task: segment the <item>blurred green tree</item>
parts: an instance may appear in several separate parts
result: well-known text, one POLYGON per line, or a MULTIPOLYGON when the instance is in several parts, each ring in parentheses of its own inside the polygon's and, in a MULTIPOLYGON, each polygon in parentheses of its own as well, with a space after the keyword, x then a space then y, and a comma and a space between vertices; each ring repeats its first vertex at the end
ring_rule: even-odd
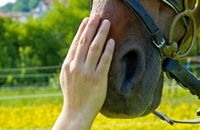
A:
MULTIPOLYGON (((9 75, 3 84, 15 85, 20 84, 37 84, 49 81, 49 77, 44 78, 40 78, 34 79, 32 78, 24 80, 25 79, 16 79, 14 75, 19 74, 24 77, 28 74, 48 73, 52 73, 59 72, 59 70, 40 70, 28 71, 24 68, 38 66, 54 66, 61 65, 67 53, 69 47, 73 38, 82 19, 89 14, 89 2, 85 2, 85 0, 74 0, 67 3, 63 3, 55 2, 50 10, 43 16, 36 19, 30 18, 27 23, 20 23, 7 18, 0 18, 0 51, 2 55, 0 55, 0 68, 21 68, 21 70, 12 72, 4 72, 0 70, 0 75, 9 75)), ((17 6, 24 6, 22 3, 17 6)))
POLYGON ((2 7, 3 11, 8 12, 12 11, 21 12, 28 12, 37 7, 40 2, 44 0, 17 0, 16 3, 9 3, 2 7))

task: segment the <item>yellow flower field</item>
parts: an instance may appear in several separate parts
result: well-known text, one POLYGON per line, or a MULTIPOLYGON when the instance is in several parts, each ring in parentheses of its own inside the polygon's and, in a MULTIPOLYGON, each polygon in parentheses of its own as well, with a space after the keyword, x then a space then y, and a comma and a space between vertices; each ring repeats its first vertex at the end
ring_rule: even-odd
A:
MULTIPOLYGON (((0 105, 0 130, 13 129, 41 129, 50 129, 54 123, 61 110, 62 106, 62 101, 60 102, 51 104, 50 102, 43 103, 34 105, 34 99, 31 99, 33 105, 20 105, 18 106, 0 105)), ((136 119, 111 119, 107 118, 100 114, 99 114, 94 123, 91 130, 200 130, 200 125, 177 125, 171 126, 164 122, 159 119, 152 114, 147 116, 136 119)), ((200 106, 199 102, 196 98, 190 97, 190 95, 187 95, 186 98, 180 99, 184 94, 180 94, 176 95, 176 99, 172 103, 173 96, 165 97, 163 100, 163 102, 159 108, 159 111, 163 112, 174 119, 191 119, 196 118, 196 111, 200 106)), ((63 99, 60 97, 58 98, 61 100, 63 99)))
MULTIPOLYGON (((46 128, 50 129, 52 126, 57 117, 58 116, 61 109, 61 105, 59 106, 53 105, 43 105, 45 106, 30 107, 4 108, 0 108, 0 127, 1 129, 5 128, 9 129, 14 128, 12 129, 33 128, 46 128)), ((153 130, 151 129, 158 130, 196 130, 200 129, 200 125, 177 125, 171 126, 164 122, 158 119, 158 118, 151 114, 149 116, 136 119, 110 119, 105 117, 100 114, 99 114, 94 123, 92 130, 146 130, 153 130)), ((164 106, 159 109, 162 110, 177 119, 187 118, 191 119, 191 118, 195 117, 195 113, 190 113, 196 111, 194 110, 198 107, 197 104, 192 105, 188 105, 188 104, 183 103, 179 106, 173 107, 169 105, 166 104, 164 108, 164 106)))

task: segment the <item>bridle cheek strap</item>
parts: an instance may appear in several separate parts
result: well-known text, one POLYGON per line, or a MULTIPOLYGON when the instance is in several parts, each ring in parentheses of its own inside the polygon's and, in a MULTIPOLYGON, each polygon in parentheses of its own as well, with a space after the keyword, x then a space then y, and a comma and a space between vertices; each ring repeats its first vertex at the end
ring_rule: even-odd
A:
MULTIPOLYGON (((192 94, 198 96, 199 100, 200 98, 200 80, 199 80, 195 77, 187 70, 182 66, 179 63, 179 62, 169 58, 167 58, 166 60, 165 58, 163 65, 163 69, 167 72, 165 73, 169 73, 172 78, 173 78, 181 85, 185 88, 189 90, 192 94)), ((173 125, 175 123, 191 124, 195 124, 200 123, 200 119, 188 120, 174 120, 170 118, 164 114, 160 112, 156 111, 152 112, 161 119, 167 122, 171 125, 173 125)), ((199 115, 199 112, 196 114, 199 115)))
MULTIPOLYGON (((185 88, 189 90, 192 94, 198 96, 199 100, 200 98, 200 80, 199 80, 196 78, 187 70, 176 61, 172 59, 168 58, 164 60, 164 64, 163 69, 168 73, 169 73, 172 78, 173 78, 180 84, 185 88)), ((171 125, 173 125, 175 123, 191 124, 195 124, 200 123, 200 119, 188 120, 174 120, 170 118, 164 114, 160 112, 156 111, 152 112, 161 119, 167 122, 171 125)), ((200 112, 199 114, 200 110, 197 114, 199 116, 200 112)))
POLYGON ((165 71, 171 75, 172 77, 173 78, 185 88, 189 90, 190 90, 190 92, 194 95, 198 96, 199 100, 200 98, 200 80, 199 80, 189 72, 189 71, 179 64, 180 63, 174 60, 169 58, 167 58, 164 62, 164 66, 163 66, 165 71))

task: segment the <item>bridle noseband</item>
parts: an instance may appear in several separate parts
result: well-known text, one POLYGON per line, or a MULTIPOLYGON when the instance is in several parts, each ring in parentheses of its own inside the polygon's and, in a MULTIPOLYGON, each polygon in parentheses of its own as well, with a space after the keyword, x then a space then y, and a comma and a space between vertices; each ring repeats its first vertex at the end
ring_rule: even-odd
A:
MULTIPOLYGON (((184 58, 191 50, 193 46, 196 41, 197 35, 197 26, 196 21, 194 15, 199 5, 199 0, 196 0, 194 7, 191 9, 189 6, 189 1, 191 0, 161 0, 165 3, 174 9, 177 14, 177 15, 174 19, 171 25, 169 35, 169 39, 166 39, 166 38, 160 29, 149 14, 139 2, 138 0, 122 0, 132 11, 132 12, 136 14, 148 30, 151 37, 152 42, 159 51, 161 55, 161 57, 163 61, 163 68, 167 74, 169 76, 174 79, 184 87, 188 89, 194 95, 198 96, 199 100, 200 98, 200 81, 195 77, 187 70, 179 64, 178 60, 184 58), (175 31, 175 29, 174 31, 176 25, 179 20, 181 20, 186 30, 186 33, 189 29, 189 25, 192 25, 192 39, 188 47, 183 53, 180 46, 182 45, 173 40, 173 35, 175 31)), ((172 125, 175 123, 186 123, 191 124, 200 123, 200 119, 192 120, 185 120, 183 121, 173 120, 169 118, 165 115, 159 112, 155 111, 153 113, 157 116, 166 121, 170 124, 172 125)), ((93 1, 91 0, 91 6, 93 1)), ((183 37, 183 41, 181 42, 185 42, 183 37)), ((186 34, 185 33, 184 38, 186 36, 186 34)))

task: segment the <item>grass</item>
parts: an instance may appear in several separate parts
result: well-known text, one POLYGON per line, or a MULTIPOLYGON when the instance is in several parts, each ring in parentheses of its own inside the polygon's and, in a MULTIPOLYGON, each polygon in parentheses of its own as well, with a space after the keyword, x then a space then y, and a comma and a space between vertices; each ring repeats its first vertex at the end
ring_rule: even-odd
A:
MULTIPOLYGON (((37 98, 30 98, 20 99, 4 100, 0 100, 0 107, 15 107, 32 106, 49 105, 49 104, 54 105, 52 104, 57 104, 61 105, 62 103, 62 98, 57 96, 57 97, 37 98)), ((20 96, 21 95, 36 95, 47 94, 60 93, 61 95, 61 91, 60 89, 50 88, 41 88, 30 87, 26 88, 22 88, 24 89, 18 88, 11 88, 13 89, 8 88, 4 88, 0 89, 0 97, 20 96)))
MULTIPOLYGON (((60 112, 62 107, 62 96, 58 96, 56 97, 34 98, 20 99, 4 100, 0 100, 0 125, 0 130, 7 129, 33 129, 31 128, 49 129, 51 128, 60 112)), ((96 119, 93 125, 92 130, 133 130, 131 129, 138 130, 153 130, 151 129, 160 130, 198 130, 200 127, 200 125, 179 125, 171 126, 164 122, 159 119, 152 114, 147 116, 136 119, 111 119, 107 118, 100 114, 99 114, 96 119)), ((173 90, 175 89, 165 89, 163 95, 162 103, 158 109, 160 111, 166 113, 170 117, 177 119, 189 119, 196 118, 195 112, 200 107, 199 101, 195 96, 191 96, 188 91, 181 89, 173 90)), ((4 88, 0 90, 0 99, 3 96, 32 95, 36 94, 61 93, 60 89, 48 88, 25 88, 21 89, 15 88, 12 89, 4 88)))

